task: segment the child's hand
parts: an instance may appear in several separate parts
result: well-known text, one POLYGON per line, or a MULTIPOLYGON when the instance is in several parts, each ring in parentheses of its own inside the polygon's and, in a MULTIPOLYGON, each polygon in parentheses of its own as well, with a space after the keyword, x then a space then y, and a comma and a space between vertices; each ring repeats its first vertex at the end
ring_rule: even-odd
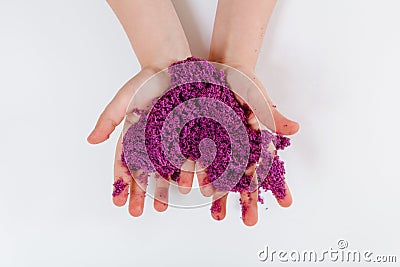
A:
MULTIPOLYGON (((265 88, 253 72, 247 70, 243 67, 239 66, 235 66, 235 68, 245 74, 250 79, 242 79, 241 76, 227 74, 227 79, 228 83, 236 85, 240 84, 241 86, 232 89, 239 95, 238 101, 242 103, 245 102, 251 107, 260 123, 272 131, 278 133, 285 135, 290 135, 296 133, 299 129, 299 124, 287 118, 278 111, 266 92, 265 88), (235 79, 234 83, 231 79, 235 79), (273 118, 270 117, 271 113, 273 118), (251 82, 254 82, 256 86, 251 82)), ((256 225, 258 218, 257 206, 258 196, 258 189, 252 192, 244 191, 241 194, 242 214, 242 219, 245 224, 249 226, 256 225)), ((212 217, 217 220, 222 220, 226 215, 226 203, 228 192, 220 192, 211 187, 211 191, 213 196, 213 202, 211 210, 212 217)), ((286 183, 286 197, 283 199, 276 198, 279 204, 283 207, 289 207, 292 203, 292 197, 289 189, 286 183)), ((246 172, 253 175, 255 184, 257 180, 255 168, 249 168, 246 172)), ((249 122, 252 127, 258 127, 258 125, 253 119, 254 115, 249 117, 249 122)))
MULTIPOLYGON (((89 143, 94 144, 100 143, 108 139, 110 135, 125 117, 130 100, 135 93, 145 81, 149 79, 152 75, 156 73, 156 70, 151 68, 144 68, 135 76, 122 87, 113 99, 107 106, 100 116, 94 130, 92 132, 87 139, 89 143)), ((130 214, 134 216, 139 216, 143 213, 144 200, 146 189, 146 184, 139 184, 137 179, 133 179, 130 172, 127 167, 123 165, 121 160, 122 148, 122 133, 117 143, 114 164, 114 176, 115 186, 114 190, 118 188, 121 192, 113 195, 113 203, 118 206, 123 206, 126 202, 130 193, 129 210, 130 214)), ((154 205, 156 210, 163 211, 166 209, 167 205, 159 201, 155 200, 154 205)), ((148 100, 158 96, 157 93, 162 94, 162 90, 151 92, 155 95, 148 95, 148 100)), ((165 183, 161 183, 156 186, 156 191, 164 191, 165 183)), ((141 175, 140 171, 132 174, 133 175, 141 175)), ((157 179, 161 180, 165 179, 157 179)))
MULTIPOLYGON (((126 117, 124 128, 128 129, 131 125, 135 123, 135 115, 133 115, 131 108, 136 108, 142 110, 147 110, 151 105, 152 100, 161 96, 169 87, 169 75, 165 75, 167 72, 160 72, 158 75, 154 76, 161 68, 145 68, 125 84, 107 106, 100 116, 94 129, 87 139, 89 143, 94 144, 100 143, 108 139, 110 135, 114 130, 122 121, 126 117), (145 88, 141 88, 147 80, 145 88)), ((163 179, 157 172, 153 173, 147 173, 143 170, 132 171, 122 162, 123 140, 123 133, 121 133, 117 143, 114 162, 114 184, 113 201, 116 206, 121 206, 125 205, 129 196, 129 211, 131 215, 136 217, 142 215, 147 186, 147 179, 142 179, 150 175, 154 175, 155 189, 153 193, 155 210, 161 212, 166 210, 168 206, 168 199, 170 183, 170 179, 163 179)), ((183 194, 189 193, 192 187, 195 169, 195 162, 187 159, 182 165, 179 177, 178 186, 179 191, 183 194)), ((205 185, 200 187, 201 192, 207 196, 211 196, 213 192, 211 185, 207 184, 205 170, 198 169, 197 177, 200 185, 205 185)))
MULTIPOLYGON (((127 35, 143 70, 125 84, 109 104, 101 115, 95 128, 88 138, 88 142, 94 144, 100 143, 106 140, 109 136, 125 117, 128 105, 133 95, 142 84, 149 78, 158 71, 168 66, 175 61, 184 59, 191 55, 190 49, 183 29, 171 1, 159 0, 147 1, 125 0, 107 0, 107 1, 117 16, 127 35)), ((145 184, 140 186, 132 177, 126 167, 122 165, 121 159, 122 145, 122 137, 120 137, 117 146, 115 158, 114 179, 116 181, 114 185, 113 201, 118 206, 123 206, 127 201, 129 190, 130 192, 129 211, 134 216, 138 216, 142 214, 145 193, 146 189, 145 184)), ((164 179, 156 179, 160 181, 156 188, 156 195, 158 190, 165 192, 165 186, 164 179)), ((167 206, 155 200, 155 208, 160 211, 165 210, 167 206)), ((150 93, 144 97, 153 97, 153 93, 150 93)), ((132 175, 144 175, 137 172, 132 175)), ((140 98, 141 103, 147 100, 140 98)))

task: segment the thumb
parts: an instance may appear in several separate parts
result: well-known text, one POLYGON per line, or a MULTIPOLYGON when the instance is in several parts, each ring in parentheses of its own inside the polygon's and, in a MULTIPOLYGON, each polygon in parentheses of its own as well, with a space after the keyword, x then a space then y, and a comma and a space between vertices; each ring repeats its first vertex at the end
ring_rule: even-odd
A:
POLYGON ((133 95, 137 90, 152 74, 152 73, 148 71, 142 70, 122 87, 101 114, 97 122, 95 127, 92 131, 87 138, 87 141, 92 144, 97 144, 102 142, 108 139, 110 135, 114 130, 121 122, 125 116, 128 105, 133 95))
POLYGON ((299 124, 296 122, 289 119, 280 113, 275 107, 275 105, 272 105, 272 113, 274 118, 275 124, 276 132, 285 135, 291 135, 296 133, 299 129, 299 124))
POLYGON ((267 127, 273 124, 275 132, 286 135, 291 135, 296 133, 299 129, 299 124, 294 121, 289 119, 277 110, 271 99, 267 93, 266 90, 260 80, 258 80, 254 75, 253 80, 257 87, 258 87, 259 91, 263 97, 257 97, 253 96, 253 97, 249 99, 250 103, 254 105, 256 108, 255 112, 261 122, 267 127), (266 105, 265 101, 260 101, 260 99, 266 100, 268 106, 269 112, 263 112, 263 108, 260 107, 266 105), (273 121, 271 122, 270 114, 272 113, 273 121))
POLYGON ((287 118, 278 111, 268 95, 263 85, 253 72, 245 69, 226 68, 226 75, 228 84, 230 84, 232 89, 236 95, 239 102, 242 103, 247 103, 253 111, 259 122, 271 130, 286 135, 290 135, 296 133, 299 129, 299 125, 298 123, 287 118))

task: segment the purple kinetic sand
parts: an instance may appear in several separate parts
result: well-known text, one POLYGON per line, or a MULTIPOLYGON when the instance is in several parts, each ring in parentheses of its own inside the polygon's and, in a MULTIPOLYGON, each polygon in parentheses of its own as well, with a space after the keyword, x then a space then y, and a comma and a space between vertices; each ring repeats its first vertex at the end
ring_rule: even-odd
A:
POLYGON ((122 178, 121 177, 116 181, 114 182, 113 187, 114 185, 114 190, 112 194, 113 197, 115 197, 121 194, 125 189, 128 185, 128 184, 124 182, 122 178))
POLYGON ((227 190, 237 192, 245 190, 254 190, 252 176, 246 175, 245 170, 260 161, 256 171, 259 182, 258 186, 266 190, 271 190, 278 199, 285 196, 284 170, 283 163, 276 154, 268 151, 269 143, 273 142, 277 149, 282 149, 290 144, 289 139, 280 135, 274 136, 270 132, 252 129, 247 121, 251 113, 249 106, 239 104, 225 80, 225 73, 216 69, 210 62, 192 57, 185 60, 172 64, 168 69, 171 79, 171 86, 163 95, 153 101, 153 107, 148 111, 136 112, 140 117, 138 122, 130 126, 123 138, 123 161, 131 172, 141 169, 146 173, 157 171, 164 179, 169 177, 174 181, 178 181, 182 163, 187 159, 196 161, 206 168, 206 172, 210 181, 214 187, 222 191, 227 190))
POLYGON ((290 140, 289 138, 284 136, 280 134, 277 134, 273 139, 273 140, 276 150, 283 150, 290 145, 290 140))

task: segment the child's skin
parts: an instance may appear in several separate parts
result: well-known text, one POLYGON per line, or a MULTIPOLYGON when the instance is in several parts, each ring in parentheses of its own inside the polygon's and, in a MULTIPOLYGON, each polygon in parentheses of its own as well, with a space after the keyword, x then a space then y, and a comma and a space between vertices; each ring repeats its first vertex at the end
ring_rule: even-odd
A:
MULTIPOLYGON (((296 133, 300 126, 295 122, 288 119, 278 112, 275 106, 268 96, 264 87, 255 74, 255 69, 260 50, 269 19, 276 4, 276 0, 255 0, 251 1, 233 0, 219 0, 210 49, 209 60, 223 63, 231 66, 243 72, 255 82, 269 103, 274 118, 276 131, 287 136, 296 133)), ((241 193, 241 200, 247 207, 246 211, 242 218, 245 224, 250 226, 256 224, 257 220, 257 200, 258 192, 247 192, 245 191, 241 193)), ((222 207, 221 211, 213 213, 212 216, 217 219, 224 219, 227 194, 219 200, 222 207)), ((282 200, 278 200, 279 204, 284 207, 290 206, 292 202, 292 197, 287 186, 287 196, 282 200)), ((263 105, 265 102, 257 103, 255 101, 250 103, 253 107, 259 105, 263 105)), ((262 114, 256 114, 259 120, 263 122, 262 114)))
MULTIPOLYGON (((185 35, 177 15, 171 2, 163 0, 107 0, 120 21, 126 33, 135 52, 141 66, 141 71, 124 85, 105 109, 101 115, 97 123, 95 128, 88 138, 89 143, 96 144, 105 141, 114 130, 117 125, 119 125, 125 116, 127 107, 135 91, 150 77, 157 72, 168 67, 172 63, 186 58, 192 55, 185 35)), ((121 178, 131 186, 126 187, 123 193, 112 198, 116 206, 121 206, 125 204, 130 190, 129 211, 132 216, 140 216, 143 210, 146 185, 138 185, 121 162, 122 144, 122 134, 117 143, 114 165, 114 180, 121 178)), ((157 211, 163 211, 167 208, 166 201, 161 201, 154 199, 154 206, 157 211)), ((159 190, 164 191, 161 187, 165 185, 160 185, 159 190)))
MULTIPOLYGON (((107 140, 109 136, 125 117, 127 107, 134 92, 152 75, 158 71, 166 68, 172 63, 191 56, 191 52, 182 27, 171 2, 166 0, 107 0, 123 26, 142 68, 140 72, 125 84, 107 106, 101 115, 93 131, 88 138, 88 143, 97 144, 107 140)), ((255 67, 268 21, 277 0, 255 0, 251 1, 233 0, 219 0, 210 51, 209 60, 226 64, 238 69, 254 80, 270 105, 275 122, 276 131, 287 135, 296 133, 299 127, 297 123, 288 119, 278 112, 267 95, 263 86, 254 74, 255 67)), ((118 206, 125 205, 130 189, 129 212, 134 216, 140 216, 143 210, 146 185, 138 185, 121 162, 122 142, 122 135, 117 144, 114 167, 114 179, 123 178, 124 182, 130 184, 123 193, 113 198, 114 203, 118 206)), ((242 217, 244 223, 250 226, 257 223, 257 191, 249 193, 243 191, 241 198, 246 207, 242 217)), ((221 220, 226 216, 226 202, 227 194, 215 191, 211 186, 204 186, 201 191, 204 195, 213 196, 214 201, 218 201, 221 208, 211 213, 214 219, 221 220)), ((194 173, 194 163, 188 160, 182 168, 179 184, 179 190, 183 193, 188 193, 192 185, 194 173)), ((154 208, 160 212, 166 210, 168 201, 168 183, 161 182, 157 185, 155 194, 164 196, 154 200, 154 208)), ((284 200, 277 201, 283 206, 289 206, 292 200, 289 190, 287 196, 284 200)), ((256 99, 248 99, 249 106, 266 105, 263 101, 256 99)), ((204 171, 197 174, 201 186, 207 178, 204 171)), ((264 113, 255 115, 263 122, 264 113)))

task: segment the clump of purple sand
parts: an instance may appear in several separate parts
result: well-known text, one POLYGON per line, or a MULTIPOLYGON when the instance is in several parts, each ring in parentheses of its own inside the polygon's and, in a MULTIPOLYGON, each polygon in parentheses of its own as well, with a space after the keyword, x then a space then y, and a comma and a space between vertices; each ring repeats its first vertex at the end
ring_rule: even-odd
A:
POLYGON ((114 189, 112 195, 114 197, 115 197, 121 194, 125 189, 128 185, 128 184, 124 182, 122 178, 121 177, 116 181, 114 182, 113 187, 114 185, 114 189))
MULTIPOLYGON (((249 141, 249 155, 247 163, 247 169, 261 160, 264 164, 257 173, 259 181, 258 187, 271 191, 277 198, 281 199, 285 198, 284 165, 277 155, 276 150, 273 155, 268 150, 269 142, 273 142, 277 150, 283 149, 290 144, 289 138, 279 135, 273 136, 270 132, 251 129, 247 121, 251 111, 247 104, 240 105, 225 80, 225 75, 223 71, 219 71, 208 61, 191 57, 185 60, 172 64, 168 69, 171 76, 171 88, 160 97, 154 100, 154 104, 150 111, 141 112, 138 122, 130 126, 123 138, 123 151, 122 160, 131 172, 141 169, 148 173, 156 171, 167 180, 169 176, 174 182, 179 180, 180 169, 169 161, 162 148, 162 134, 163 124, 168 115, 175 108, 186 101, 201 98, 210 98, 222 102, 234 111, 245 127, 249 141), (187 82, 195 80, 198 82, 187 82)), ((235 161, 235 155, 231 155, 232 147, 228 134, 218 121, 208 118, 197 118, 186 123, 179 133, 179 152, 187 158, 195 161, 199 159, 203 151, 199 150, 200 142, 205 138, 210 139, 215 143, 215 157, 207 168, 206 171, 211 183, 218 189, 226 190, 224 182, 218 179, 225 170, 229 161, 235 161)), ((243 169, 243 174, 237 183, 230 191, 241 192, 252 188, 252 177, 245 174, 243 169)), ((194 109, 200 109, 204 107, 193 105, 194 109)), ((264 202, 259 195, 258 202, 264 202)), ((212 207, 213 211, 218 207, 212 207)))

